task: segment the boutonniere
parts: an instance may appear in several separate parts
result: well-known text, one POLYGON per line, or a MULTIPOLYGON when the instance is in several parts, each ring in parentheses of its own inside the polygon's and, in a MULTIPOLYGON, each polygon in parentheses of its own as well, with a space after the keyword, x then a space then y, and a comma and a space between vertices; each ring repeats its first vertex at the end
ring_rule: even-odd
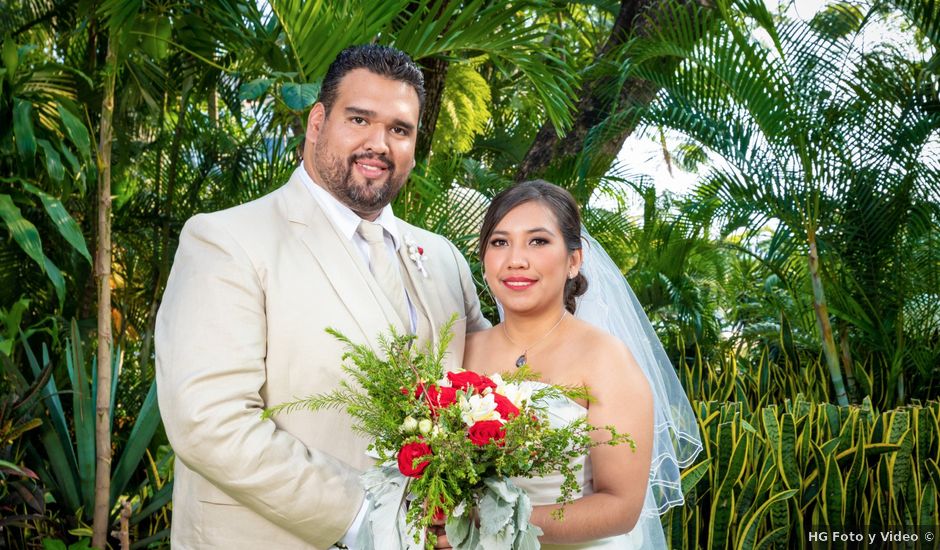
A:
POLYGON ((428 274, 424 265, 425 253, 423 247, 421 247, 412 239, 410 235, 406 235, 404 238, 408 256, 415 265, 420 273, 426 278, 428 278, 428 274))

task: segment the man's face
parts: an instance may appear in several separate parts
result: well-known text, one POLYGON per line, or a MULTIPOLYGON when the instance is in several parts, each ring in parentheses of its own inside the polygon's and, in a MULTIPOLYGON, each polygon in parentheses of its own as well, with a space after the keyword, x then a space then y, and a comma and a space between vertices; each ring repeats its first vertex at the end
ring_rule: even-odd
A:
POLYGON ((303 165, 313 179, 344 204, 365 219, 374 220, 380 212, 394 197, 406 181, 414 164, 414 154, 419 116, 419 99, 412 85, 377 75, 365 69, 353 69, 342 78, 338 87, 335 101, 328 116, 322 103, 317 103, 309 114, 303 165))

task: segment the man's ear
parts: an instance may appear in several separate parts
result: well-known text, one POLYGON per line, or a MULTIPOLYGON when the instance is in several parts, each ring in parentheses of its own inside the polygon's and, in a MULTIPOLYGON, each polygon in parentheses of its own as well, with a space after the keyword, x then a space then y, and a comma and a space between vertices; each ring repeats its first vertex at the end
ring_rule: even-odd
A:
POLYGON ((305 136, 307 141, 311 143, 316 143, 321 129, 326 117, 325 108, 323 104, 318 101, 311 109, 308 116, 306 132, 305 136))

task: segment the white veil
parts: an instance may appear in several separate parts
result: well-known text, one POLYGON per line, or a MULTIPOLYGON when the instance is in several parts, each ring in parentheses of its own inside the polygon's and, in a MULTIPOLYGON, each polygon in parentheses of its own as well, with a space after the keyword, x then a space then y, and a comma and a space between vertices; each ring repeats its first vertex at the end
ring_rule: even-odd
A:
POLYGON ((645 547, 665 547, 665 539, 658 516, 673 506, 681 506, 684 502, 681 484, 680 470, 692 464, 702 447, 697 421, 686 394, 680 384, 675 371, 636 296, 618 268, 600 244, 582 227, 582 236, 585 243, 581 270, 588 282, 588 291, 577 299, 576 317, 604 330, 619 338, 630 350, 649 381, 654 399, 654 433, 650 477, 642 514, 635 530, 641 529, 645 547))

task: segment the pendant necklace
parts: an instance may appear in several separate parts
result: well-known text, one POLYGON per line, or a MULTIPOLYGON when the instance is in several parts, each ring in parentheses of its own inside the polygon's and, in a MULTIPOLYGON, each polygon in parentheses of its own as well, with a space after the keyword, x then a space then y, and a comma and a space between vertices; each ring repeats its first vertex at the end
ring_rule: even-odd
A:
MULTIPOLYGON (((564 310, 562 315, 556 323, 541 337, 532 344, 524 349, 521 355, 516 359, 515 364, 516 368, 520 368, 526 364, 527 364, 527 354, 528 350, 533 348, 539 344, 555 331, 568 314, 568 310, 564 310)), ((510 337, 506 328, 506 322, 502 323, 503 332, 507 340, 513 345, 518 347, 518 344, 510 337)))

